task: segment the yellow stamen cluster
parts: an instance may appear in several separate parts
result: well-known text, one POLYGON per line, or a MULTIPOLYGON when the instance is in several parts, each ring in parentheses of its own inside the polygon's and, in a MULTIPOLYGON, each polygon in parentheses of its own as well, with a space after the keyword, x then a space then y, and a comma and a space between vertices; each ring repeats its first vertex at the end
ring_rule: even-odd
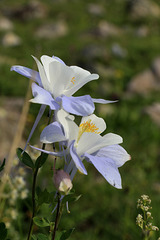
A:
POLYGON ((74 84, 76 80, 75 81, 75 77, 72 77, 71 82, 74 84))
POLYGON ((83 133, 86 132, 97 133, 97 134, 101 133, 97 131, 100 129, 98 127, 97 128, 95 124, 91 122, 91 119, 87 121, 80 124, 79 129, 79 131, 77 141, 78 142, 83 133))

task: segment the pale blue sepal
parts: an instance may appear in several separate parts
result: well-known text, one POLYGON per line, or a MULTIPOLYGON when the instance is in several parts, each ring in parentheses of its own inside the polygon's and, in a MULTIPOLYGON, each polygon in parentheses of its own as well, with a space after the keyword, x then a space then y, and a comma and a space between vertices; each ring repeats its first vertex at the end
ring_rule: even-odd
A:
POLYGON ((39 86, 43 87, 42 86, 42 85, 39 72, 36 71, 29 68, 22 66, 16 65, 11 67, 11 71, 14 71, 28 78, 33 80, 39 84, 39 86))
POLYGON ((109 158, 113 160, 117 166, 117 167, 121 167, 125 162, 131 159, 131 157, 122 146, 115 144, 116 145, 111 145, 104 147, 100 149, 92 155, 99 157, 105 157, 109 158))
POLYGON ((67 140, 62 130, 62 127, 60 123, 58 122, 54 122, 50 124, 44 128, 40 136, 40 141, 44 143, 51 143, 65 141, 67 140))
POLYGON ((30 133, 26 143, 25 147, 23 151, 24 152, 28 144, 28 143, 30 140, 39 122, 45 110, 46 106, 47 105, 42 105, 40 108, 40 109, 35 121, 30 133))
POLYGON ((92 101, 96 103, 106 104, 110 103, 114 103, 118 101, 118 100, 113 101, 102 99, 100 99, 92 98, 92 101))
POLYGON ((35 147, 31 145, 29 145, 30 147, 37 150, 47 154, 50 155, 57 156, 58 157, 62 157, 63 156, 63 152, 54 152, 45 150, 35 147))
POLYGON ((76 168, 82 173, 86 175, 87 175, 87 172, 81 160, 77 154, 74 147, 74 142, 76 141, 72 141, 70 147, 70 152, 72 159, 75 164, 76 168))
POLYGON ((30 100, 30 102, 35 103, 47 105, 49 106, 51 110, 58 110, 60 108, 59 104, 55 101, 50 93, 44 89, 38 86, 37 84, 33 83, 32 84, 32 91, 34 98, 30 100))
POLYGON ((65 65, 66 65, 63 60, 60 59, 60 58, 53 55, 52 58, 57 60, 59 62, 65 65))
POLYGON ((62 101, 62 106, 64 110, 72 114, 78 115, 81 116, 86 116, 90 115, 94 112, 95 108, 94 104, 90 95, 84 95, 86 96, 74 97, 69 97, 63 96, 61 97, 62 101))
POLYGON ((91 162, 94 166, 101 174, 110 184, 116 188, 121 189, 122 187, 121 183, 121 179, 120 172, 119 174, 118 168, 113 160, 109 158, 101 157, 94 156, 86 153, 83 155, 90 160, 88 161, 91 162))

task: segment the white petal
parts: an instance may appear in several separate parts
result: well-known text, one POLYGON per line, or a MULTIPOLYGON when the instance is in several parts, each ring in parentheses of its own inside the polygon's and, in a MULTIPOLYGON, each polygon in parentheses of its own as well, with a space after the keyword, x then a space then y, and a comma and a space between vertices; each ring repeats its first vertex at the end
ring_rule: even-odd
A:
POLYGON ((118 135, 110 133, 102 137, 101 135, 94 133, 90 133, 84 132, 86 133, 83 133, 78 143, 77 149, 77 153, 80 155, 84 154, 85 152, 91 154, 106 146, 116 144, 118 144, 122 142, 122 138, 118 135))
POLYGON ((88 74, 84 73, 79 74, 81 73, 80 72, 76 73, 76 72, 74 73, 73 78, 70 82, 69 85, 67 85, 66 89, 64 91, 64 95, 69 96, 73 95, 76 91, 77 91, 83 86, 87 83, 93 80, 95 80, 99 78, 99 75, 97 74, 90 74, 88 71, 84 70, 82 71, 85 71, 89 74, 87 75, 89 76, 83 77, 88 74))
POLYGON ((36 57, 32 56, 36 62, 39 72, 41 79, 42 84, 45 90, 50 91, 50 87, 49 82, 46 75, 44 68, 40 62, 36 57))
POLYGON ((52 91, 52 95, 53 94, 55 98, 64 94, 64 91, 68 83, 69 82, 71 81, 74 74, 73 70, 68 67, 68 66, 61 63, 55 60, 51 62, 50 61, 49 68, 50 82, 52 91))
POLYGON ((99 134, 103 132, 106 128, 106 124, 104 120, 103 119, 98 117, 94 114, 91 115, 86 117, 82 117, 82 119, 80 125, 86 123, 84 122, 89 122, 93 124, 93 126, 94 124, 97 129, 98 127, 97 131, 99 134))

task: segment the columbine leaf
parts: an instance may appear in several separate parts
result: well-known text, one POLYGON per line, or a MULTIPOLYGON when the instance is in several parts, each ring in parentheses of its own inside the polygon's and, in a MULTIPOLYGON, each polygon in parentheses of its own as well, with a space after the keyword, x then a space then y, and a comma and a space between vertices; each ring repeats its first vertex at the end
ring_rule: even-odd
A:
POLYGON ((74 202, 79 200, 81 196, 82 195, 76 196, 72 194, 70 194, 66 195, 63 199, 63 201, 68 202, 74 202))
POLYGON ((50 224, 49 220, 45 218, 35 217, 34 216, 33 220, 36 225, 40 227, 45 227, 50 226, 50 224))
POLYGON ((37 237, 34 235, 33 234, 31 240, 37 240, 37 237))
POLYGON ((76 228, 72 228, 72 229, 67 230, 63 232, 60 238, 60 240, 65 240, 69 238, 72 233, 75 229, 76 228))
POLYGON ((39 206, 43 204, 44 203, 52 203, 54 200, 54 196, 56 191, 54 192, 49 193, 46 188, 45 190, 44 188, 44 191, 42 191, 38 186, 36 189, 37 198, 39 199, 37 199, 38 203, 39 206))
POLYGON ((20 161, 22 162, 27 166, 33 169, 34 169, 34 164, 31 158, 28 154, 29 153, 24 152, 26 151, 23 152, 23 150, 20 148, 18 148, 17 151, 17 155, 20 161), (22 155, 22 151, 23 153, 22 155))
POLYGON ((0 173, 2 171, 5 165, 5 159, 4 159, 0 167, 0 173))
POLYGON ((37 240, 49 240, 49 238, 45 235, 41 233, 40 232, 37 236, 37 240))
POLYGON ((46 162, 48 155, 49 154, 44 153, 38 157, 35 163, 35 167, 37 168, 38 166, 38 168, 42 167, 45 162, 46 162))
POLYGON ((2 222, 0 222, 0 238, 1 240, 5 240, 7 237, 7 230, 4 223, 2 222))

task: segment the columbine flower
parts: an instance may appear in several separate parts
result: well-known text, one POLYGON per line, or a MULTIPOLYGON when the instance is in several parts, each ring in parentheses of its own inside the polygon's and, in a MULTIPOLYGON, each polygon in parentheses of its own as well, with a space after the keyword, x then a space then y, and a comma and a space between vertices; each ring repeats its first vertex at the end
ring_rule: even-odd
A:
MULTIPOLYGON (((70 116, 61 109, 58 113, 57 117, 63 126, 65 134, 63 134, 60 124, 57 121, 47 126, 42 132, 41 137, 41 141, 45 143, 49 143, 56 142, 57 140, 61 141, 68 140, 68 146, 70 154, 75 165, 78 170, 84 174, 88 174, 84 166, 82 161, 85 159, 94 165, 95 167, 109 183, 117 188, 122 188, 121 183, 121 178, 117 167, 121 167, 126 161, 130 160, 130 155, 120 146, 118 144, 122 143, 122 138, 118 135, 111 133, 106 134, 103 136, 99 135, 106 129, 106 125, 103 119, 98 117, 93 114, 87 117, 83 117, 79 127, 77 125, 70 116)), ((55 154, 47 151, 46 152, 53 155, 55 154)))
POLYGON ((40 62, 37 58, 33 57, 36 61, 39 72, 34 71, 28 68, 21 66, 12 66, 11 70, 13 70, 29 78, 33 79, 36 83, 32 83, 32 90, 34 99, 30 100, 31 102, 40 104, 49 105, 52 110, 56 110, 60 109, 60 104, 68 112, 78 115, 85 116, 94 112, 94 105, 92 100, 90 96, 86 95, 81 97, 72 97, 72 95, 84 85, 88 82, 92 80, 98 79, 98 74, 92 74, 88 71, 76 66, 68 66, 60 59, 56 57, 51 57, 43 55, 40 62))
POLYGON ((92 114, 95 108, 94 106, 94 102, 106 104, 113 101, 109 101, 101 99, 93 99, 88 95, 77 97, 71 96, 84 85, 90 81, 95 80, 99 78, 98 74, 92 74, 88 71, 76 66, 67 66, 62 60, 55 56, 51 57, 43 55, 40 62, 37 58, 33 57, 36 61, 39 72, 33 70, 22 66, 12 66, 11 70, 23 75, 28 78, 32 79, 37 83, 32 83, 32 90, 34 98, 29 101, 35 103, 42 104, 42 105, 36 119, 27 141, 26 146, 30 139, 38 123, 44 112, 46 105, 48 105, 51 110, 58 110, 61 108, 65 109, 67 112, 78 115, 82 116, 86 116, 92 114))

